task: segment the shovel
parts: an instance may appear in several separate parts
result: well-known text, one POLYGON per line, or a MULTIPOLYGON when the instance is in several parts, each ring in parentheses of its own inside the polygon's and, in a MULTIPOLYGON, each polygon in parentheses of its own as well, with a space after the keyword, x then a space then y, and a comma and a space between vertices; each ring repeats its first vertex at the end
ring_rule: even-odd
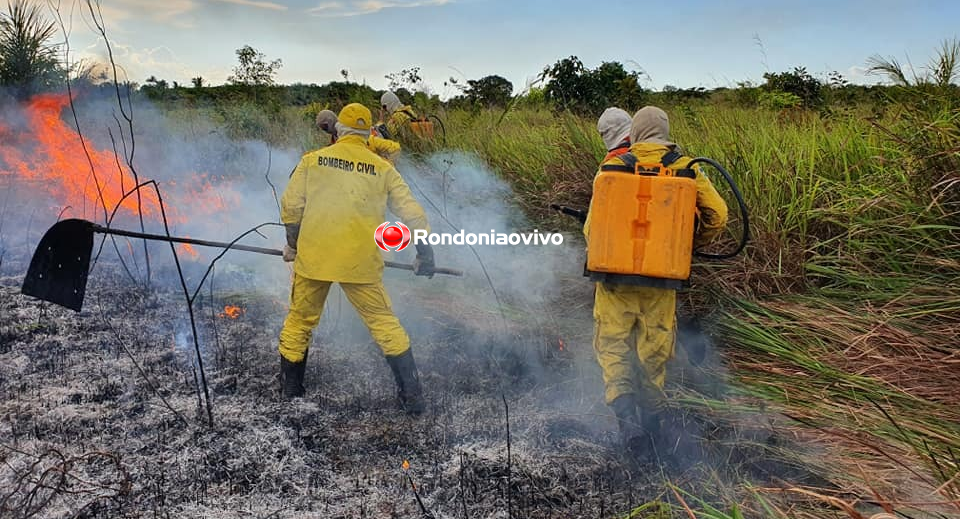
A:
MULTIPOLYGON (((94 233, 108 234, 161 241, 240 250, 275 256, 283 256, 281 250, 211 241, 136 232, 104 227, 83 219, 68 219, 55 223, 43 236, 33 256, 22 287, 22 293, 75 310, 80 311, 83 303, 87 281, 94 233)), ((413 265, 384 260, 385 267, 414 271, 413 265)), ((463 271, 446 268, 434 268, 433 273, 457 276, 463 276, 463 271)))

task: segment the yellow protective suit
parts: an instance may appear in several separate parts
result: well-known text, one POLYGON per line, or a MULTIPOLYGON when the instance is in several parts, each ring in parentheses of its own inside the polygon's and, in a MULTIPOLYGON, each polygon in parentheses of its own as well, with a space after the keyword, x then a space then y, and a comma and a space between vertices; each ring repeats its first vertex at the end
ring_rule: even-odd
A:
POLYGON ((382 286, 383 259, 373 237, 377 227, 386 220, 387 207, 412 230, 421 229, 429 231, 426 215, 395 168, 367 148, 367 139, 357 135, 347 135, 339 138, 334 145, 305 154, 295 169, 281 200, 281 217, 283 224, 300 224, 294 268, 295 275, 291 297, 291 308, 280 336, 280 351, 290 362, 300 362, 309 345, 311 332, 317 323, 331 282, 339 283, 385 353, 393 355, 405 352, 409 343, 406 334, 393 314, 382 286))
MULTIPOLYGON (((379 155, 383 158, 393 163, 401 148, 400 144, 394 141, 382 138, 371 132, 371 136, 367 139, 367 146, 370 150, 379 155)), ((321 110, 316 117, 317 128, 331 136, 331 144, 335 144, 337 139, 336 132, 336 124, 339 116, 331 110, 321 110)))
MULTIPOLYGON (((674 354, 676 298, 676 290, 597 282, 594 309, 595 329, 594 346, 605 384, 605 399, 608 404, 620 396, 631 393, 648 395, 658 393, 663 389, 666 373, 666 363, 674 354)), ((727 206, 708 178, 694 165, 697 175, 697 207, 700 217, 694 240, 695 246, 705 244, 717 236, 725 227, 727 219, 727 206)), ((670 149, 666 144, 640 142, 630 146, 630 151, 642 163, 658 163, 670 149)), ((693 159, 683 157, 669 166, 675 169, 684 168, 693 159)), ((623 160, 614 156, 603 163, 623 165, 623 160)), ((584 228, 585 235, 589 235, 590 218, 589 213, 584 228)))
POLYGON ((409 125, 411 121, 417 119, 417 113, 408 105, 402 106, 391 114, 386 124, 391 136, 396 139, 402 133, 409 130, 409 125))
MULTIPOLYGON (((304 358, 310 343, 313 331, 319 322, 332 282, 314 280, 295 274, 291 290, 290 309, 280 334, 279 349, 281 355, 291 362, 300 362, 304 358)), ((340 283, 340 287, 370 332, 372 337, 386 356, 400 356, 409 349, 409 337, 392 311, 391 302, 380 280, 376 282, 363 284, 349 283, 340 283)))
POLYGON ((389 139, 385 139, 375 135, 371 135, 368 139, 367 143, 369 149, 381 157, 392 163, 394 163, 401 150, 401 145, 397 142, 389 139))

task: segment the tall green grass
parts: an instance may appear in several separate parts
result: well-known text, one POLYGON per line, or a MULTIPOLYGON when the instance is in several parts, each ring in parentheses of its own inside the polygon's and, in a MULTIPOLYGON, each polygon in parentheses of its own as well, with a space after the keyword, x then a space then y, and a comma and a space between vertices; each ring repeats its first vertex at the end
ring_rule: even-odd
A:
MULTIPOLYGON (((689 297, 699 313, 713 313, 715 334, 721 339, 742 394, 767 401, 822 439, 826 431, 834 445, 843 445, 833 475, 857 496, 886 491, 892 500, 908 498, 903 485, 925 487, 930 501, 949 502, 960 498, 960 398, 953 389, 960 381, 960 233, 950 207, 940 203, 930 188, 929 161, 917 160, 917 150, 897 135, 920 132, 940 162, 958 154, 957 111, 940 114, 932 128, 905 128, 896 109, 884 119, 854 109, 825 115, 708 105, 670 109, 673 139, 690 155, 716 158, 733 174, 750 207, 753 242, 744 256, 732 262, 699 265, 689 297), (856 466, 876 467, 875 478, 855 474, 856 466)), ((450 145, 477 154, 512 183, 531 214, 547 219, 546 206, 553 201, 585 207, 603 146, 592 121, 533 108, 513 112, 447 113, 450 145)), ((722 192, 730 194, 718 175, 707 173, 722 192)), ((733 243, 736 233, 732 230, 725 243, 733 243)), ((960 504, 942 505, 957 512, 960 504)))

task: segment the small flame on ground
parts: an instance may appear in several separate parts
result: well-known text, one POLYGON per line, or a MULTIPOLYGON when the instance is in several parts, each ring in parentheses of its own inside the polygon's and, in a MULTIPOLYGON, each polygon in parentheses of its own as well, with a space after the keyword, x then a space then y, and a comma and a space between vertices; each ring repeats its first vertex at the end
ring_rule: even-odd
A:
POLYGON ((223 312, 218 315, 222 318, 236 319, 240 317, 245 311, 244 309, 238 306, 230 305, 226 305, 223 312))
POLYGON ((189 244, 183 243, 177 245, 181 253, 186 255, 193 259, 197 259, 199 256, 199 254, 193 246, 189 244))
POLYGON ((402 467, 404 471, 406 471, 410 469, 410 464, 408 460, 404 460, 402 463, 402 467))
POLYGON ((565 344, 562 338, 558 338, 559 351, 564 351, 565 348, 565 344))

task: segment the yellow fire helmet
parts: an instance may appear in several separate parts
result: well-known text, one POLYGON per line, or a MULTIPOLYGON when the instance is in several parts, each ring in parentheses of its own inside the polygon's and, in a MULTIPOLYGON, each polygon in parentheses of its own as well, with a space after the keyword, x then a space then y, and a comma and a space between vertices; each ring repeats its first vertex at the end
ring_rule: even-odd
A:
POLYGON ((351 128, 359 130, 369 130, 372 122, 372 113, 367 107, 359 103, 351 103, 343 107, 338 116, 338 121, 342 124, 351 128))

